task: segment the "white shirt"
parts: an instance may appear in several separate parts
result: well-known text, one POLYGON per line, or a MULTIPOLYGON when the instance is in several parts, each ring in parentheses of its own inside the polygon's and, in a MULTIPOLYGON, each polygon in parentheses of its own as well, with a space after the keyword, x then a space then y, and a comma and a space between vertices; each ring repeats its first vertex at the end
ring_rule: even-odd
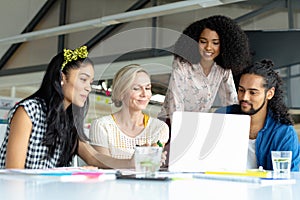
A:
POLYGON ((144 130, 137 136, 133 138, 128 136, 124 133, 119 128, 111 115, 94 120, 92 123, 90 128, 89 137, 91 141, 90 145, 101 146, 109 149, 110 153, 113 158, 122 159, 129 159, 133 156, 136 145, 143 145, 147 143, 151 144, 156 143, 159 139, 163 144, 167 142, 169 138, 169 129, 166 123, 158 119, 150 117, 146 126, 144 130))
POLYGON ((248 152, 247 165, 247 169, 257 169, 257 162, 255 150, 255 145, 256 139, 249 139, 248 152))
POLYGON ((181 61, 178 58, 173 61, 173 68, 168 88, 161 112, 159 114, 160 117, 172 117, 172 113, 175 111, 206 112, 208 112, 213 104, 214 100, 218 92, 221 102, 221 106, 231 105, 238 103, 236 89, 234 83, 233 76, 231 70, 226 70, 222 68, 215 63, 207 77, 204 73, 202 67, 199 62, 199 64, 194 64, 192 65, 187 62, 181 61))

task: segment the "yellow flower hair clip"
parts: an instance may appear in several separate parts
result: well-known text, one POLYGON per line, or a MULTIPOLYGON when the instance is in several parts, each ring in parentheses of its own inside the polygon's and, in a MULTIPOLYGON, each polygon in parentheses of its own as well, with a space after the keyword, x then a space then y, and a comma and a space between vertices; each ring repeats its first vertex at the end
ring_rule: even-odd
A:
POLYGON ((62 65, 61 70, 63 70, 65 66, 68 62, 74 61, 78 59, 78 57, 82 58, 86 58, 88 55, 87 46, 83 46, 81 47, 74 49, 76 50, 64 49, 64 61, 62 65))

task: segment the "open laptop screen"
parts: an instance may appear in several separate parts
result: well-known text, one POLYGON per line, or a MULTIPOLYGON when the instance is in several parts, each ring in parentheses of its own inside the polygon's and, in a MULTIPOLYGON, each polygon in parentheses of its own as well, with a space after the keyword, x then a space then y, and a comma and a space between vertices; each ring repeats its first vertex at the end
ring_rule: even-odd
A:
POLYGON ((246 115, 225 114, 215 113, 183 112, 174 112, 172 121, 171 132, 171 137, 169 157, 169 171, 193 172, 210 171, 246 171, 250 123, 250 116, 246 115))

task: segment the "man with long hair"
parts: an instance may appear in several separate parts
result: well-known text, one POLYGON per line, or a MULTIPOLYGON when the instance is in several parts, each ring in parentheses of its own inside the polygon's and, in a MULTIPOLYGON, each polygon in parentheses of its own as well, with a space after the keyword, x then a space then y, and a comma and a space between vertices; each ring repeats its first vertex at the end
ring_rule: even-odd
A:
POLYGON ((296 132, 293 126, 293 121, 288 111, 288 107, 285 105, 282 87, 282 81, 277 72, 272 69, 274 65, 272 61, 268 60, 263 60, 246 68, 241 74, 238 89, 238 95, 239 105, 233 105, 221 108, 216 111, 220 113, 241 114, 246 114, 251 116, 251 120, 249 137, 248 160, 248 168, 256 168, 260 166, 267 170, 272 170, 271 151, 292 151, 292 156, 291 171, 299 171, 300 155, 299 140, 296 132))

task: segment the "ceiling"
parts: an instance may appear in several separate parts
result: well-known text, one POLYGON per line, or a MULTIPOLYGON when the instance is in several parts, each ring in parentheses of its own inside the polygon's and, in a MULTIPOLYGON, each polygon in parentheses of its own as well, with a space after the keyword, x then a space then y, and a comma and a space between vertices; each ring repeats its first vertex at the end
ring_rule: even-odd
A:
MULTIPOLYGON (((40 41, 38 36, 23 44, 22 43, 14 44, 11 39, 8 43, 4 41, 15 36, 19 37, 26 26, 32 20, 45 4, 51 2, 46 0, 2 0, 0 10, 0 22, 3 28, 0 34, 0 58, 3 60, 6 55, 9 55, 9 61, 10 67, 3 67, 0 71, 0 88, 9 88, 13 85, 19 87, 29 85, 37 86, 40 82, 46 67, 46 60, 38 64, 32 64, 33 59, 30 56, 40 55, 41 58, 43 53, 49 46, 49 54, 55 54, 56 48, 50 48, 52 44, 35 47, 36 41, 40 41), (28 56, 20 63, 28 63, 21 66, 15 67, 11 67, 13 60, 17 60, 22 51, 26 50, 26 46, 32 44, 31 51, 27 52, 28 56), (15 52, 10 55, 7 51, 16 44, 15 52)), ((165 77, 170 71, 170 64, 172 60, 172 56, 167 56, 155 57, 156 53, 148 58, 143 56, 139 57, 131 57, 131 59, 125 60, 111 64, 108 68, 106 63, 96 62, 96 74, 101 74, 103 78, 111 78, 120 67, 130 63, 134 58, 137 63, 153 63, 151 60, 154 56, 158 65, 151 67, 151 73, 157 77, 156 83, 163 85, 167 83, 160 81, 162 76, 164 80, 169 80, 165 77)), ((247 13, 241 16, 237 15, 236 19, 242 21, 255 17, 255 14, 259 14, 265 10, 277 8, 278 5, 292 4, 294 9, 299 9, 299 1, 295 0, 249 0, 236 3, 231 6, 235 11, 237 6, 240 10, 253 8, 252 16, 247 13)), ((103 16, 95 15, 91 14, 90 18, 86 16, 81 18, 86 18, 79 21, 69 23, 69 25, 77 25, 81 23, 85 23, 95 19, 103 19, 103 17, 121 15, 125 12, 108 12, 115 7, 116 0, 85 0, 86 4, 102 5, 103 16)), ((161 6, 170 6, 175 4, 190 1, 162 0, 151 0, 146 7, 141 9, 147 10, 151 9, 152 5, 161 6)), ((57 27, 47 24, 47 21, 42 21, 30 34, 36 33, 39 31, 47 31, 41 35, 44 37, 51 37, 46 35, 57 27), (43 24, 46 24, 44 28, 43 24)), ((186 20, 185 16, 182 12, 194 18, 202 14, 196 14, 190 15, 191 11, 176 11, 182 20, 186 20)), ((127 0, 128 7, 138 1, 134 0, 127 0)), ((150 12, 149 16, 143 15, 139 15, 147 18, 153 17, 150 12)), ((95 58, 96 61, 103 60, 103 57, 95 58)), ((157 13, 157 16, 163 16, 168 14, 161 14, 157 13)), ((231 2, 228 0, 218 1, 221 2, 231 2)), ((72 0, 72 2, 80 2, 80 0, 72 0)), ((47 60, 52 56, 46 55, 47 60)), ((46 15, 45 19, 52 18, 46 15)), ((59 12, 55 11, 57 16, 59 16, 59 12)), ((130 19, 129 21, 134 20, 141 20, 139 19, 130 19)), ((106 27, 105 24, 100 26, 106 27)), ((153 13, 158 11, 153 11, 153 13)))
MULTIPOLYGON (((124 22, 130 22, 142 19, 149 19, 156 16, 162 16, 202 9, 206 9, 210 7, 230 4, 236 5, 242 9, 247 6, 253 6, 258 8, 262 7, 274 7, 275 9, 276 2, 283 2, 286 4, 293 1, 293 7, 298 7, 299 1, 295 0, 221 0, 217 1, 209 0, 187 0, 183 1, 173 0, 157 0, 143 1, 146 2, 150 2, 147 7, 142 6, 137 10, 133 10, 129 12, 124 12, 104 14, 99 18, 92 18, 88 20, 83 20, 54 27, 46 28, 41 27, 37 30, 32 27, 25 27, 35 20, 47 19, 47 15, 37 18, 38 13, 47 8, 50 9, 55 2, 62 2, 64 1, 46 0, 24 0, 20 2, 19 0, 2 0, 0 10, 0 23, 5 25, 0 34, 0 57, 2 61, 7 55, 9 60, 12 57, 17 56, 17 51, 22 45, 23 41, 29 41, 38 40, 44 38, 56 36, 61 34, 77 32, 96 28, 97 27, 103 27, 124 22), (14 45, 18 45, 10 55, 7 51, 14 45), (186 6, 189 5, 195 5, 190 2, 206 2, 197 6, 186 6), (220 3, 206 3, 211 1, 220 3), (178 5, 179 9, 175 8, 174 5, 178 5), (9 13, 18 13, 13 16, 9 13), (9 16, 9 24, 6 16, 9 16), (50 5, 49 6, 45 8, 46 5, 50 5), (201 6, 206 6, 202 8, 201 6)), ((103 0, 97 2, 106 2, 103 9, 114 7, 114 0, 111 1, 103 0)), ((132 0, 127 2, 128 6, 129 6, 135 2, 143 2, 142 0, 138 1, 132 0)), ((31 26, 39 27, 41 23, 46 23, 42 21, 31 26)), ((95 0, 88 0, 84 2, 87 4, 97 1, 95 0)), ((10 69, 13 67, 5 67, 0 65, 0 69, 10 69)), ((32 66, 29 62, 25 67, 32 66)), ((103 6, 101 3, 97 4, 93 3, 96 5, 103 6)), ((58 4, 55 6, 62 6, 62 4, 58 4)), ((44 12, 47 13, 48 9, 44 12)), ((79 0, 73 0, 72 2, 79 0)), ((58 16, 61 13, 57 13, 58 16)), ((246 15, 242 17, 248 17, 246 15)), ((3 75, 1 72, 0 76, 3 75)), ((67 8, 67 10, 72 8, 67 8)))

